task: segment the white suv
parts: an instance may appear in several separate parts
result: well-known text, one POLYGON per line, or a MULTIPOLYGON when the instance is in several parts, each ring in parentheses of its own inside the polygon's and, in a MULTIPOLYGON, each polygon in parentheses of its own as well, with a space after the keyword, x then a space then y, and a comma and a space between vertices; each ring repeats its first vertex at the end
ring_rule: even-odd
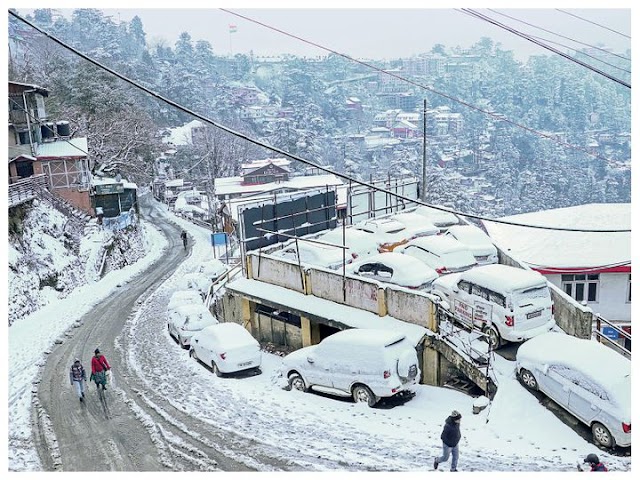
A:
POLYGON ((366 403, 370 406, 374 405, 382 398, 408 392, 420 379, 420 370, 416 350, 404 334, 387 330, 365 329, 351 329, 338 332, 324 339, 317 345, 302 348, 284 357, 281 371, 292 389, 306 391, 310 389, 341 396, 352 396, 354 401, 366 403))

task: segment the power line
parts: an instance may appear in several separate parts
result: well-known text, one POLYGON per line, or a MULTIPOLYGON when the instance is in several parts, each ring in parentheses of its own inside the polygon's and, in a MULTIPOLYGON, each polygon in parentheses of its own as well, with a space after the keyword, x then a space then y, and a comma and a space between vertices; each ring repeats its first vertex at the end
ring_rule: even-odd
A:
POLYGON ((479 19, 492 24, 508 31, 557 54, 569 60, 605 77, 606 78, 631 89, 631 85, 630 84, 596 68, 586 63, 572 57, 531 37, 531 36, 491 18, 472 9, 463 8, 459 10, 479 19))
POLYGON ((508 225, 547 230, 601 233, 615 233, 630 232, 630 230, 606 229, 597 230, 524 224, 500 219, 495 219, 448 209, 435 205, 428 204, 420 201, 351 177, 293 154, 287 152, 277 147, 271 146, 208 118, 181 105, 157 93, 90 57, 25 19, 9 9, 10 14, 41 33, 57 44, 94 65, 163 102, 206 123, 255 145, 275 152, 297 161, 348 181, 409 202, 465 217, 508 225))
POLYGON ((622 55, 617 54, 603 49, 593 45, 576 40, 572 38, 552 31, 517 18, 507 14, 491 9, 487 9, 494 13, 526 25, 552 34, 557 36, 591 48, 595 49, 604 53, 615 56, 624 60, 631 61, 631 59, 622 55))
POLYGON ((546 38, 530 35, 532 38, 549 43, 564 47, 573 51, 581 55, 583 55, 608 66, 624 72, 630 74, 631 74, 631 71, 613 64, 607 62, 601 59, 587 53, 565 44, 558 42, 550 40, 546 38))
POLYGON ((600 24, 582 17, 564 10, 556 8, 555 10, 566 14, 584 21, 591 24, 595 25, 610 31, 626 38, 631 39, 631 36, 625 34, 606 26, 600 24))
POLYGON ((447 99, 465 106, 471 109, 518 127, 542 138, 545 138, 558 144, 571 149, 580 151, 592 157, 606 162, 611 163, 609 159, 601 156, 586 149, 563 141, 557 138, 552 135, 541 132, 509 119, 498 113, 488 111, 452 96, 434 89, 434 88, 406 78, 392 72, 390 72, 364 61, 352 57, 311 41, 264 23, 233 11, 227 9, 221 8, 221 10, 235 16, 277 32, 331 53, 386 75, 400 80, 433 93, 447 99))

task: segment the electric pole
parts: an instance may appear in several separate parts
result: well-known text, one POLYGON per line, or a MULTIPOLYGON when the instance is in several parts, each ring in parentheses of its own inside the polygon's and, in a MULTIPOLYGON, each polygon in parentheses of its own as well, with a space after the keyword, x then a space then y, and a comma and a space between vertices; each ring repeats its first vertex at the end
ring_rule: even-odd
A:
POLYGON ((426 172, 427 168, 426 159, 426 136, 427 114, 427 101, 428 100, 424 99, 423 108, 423 148, 422 171, 422 177, 421 200, 426 203, 426 172))

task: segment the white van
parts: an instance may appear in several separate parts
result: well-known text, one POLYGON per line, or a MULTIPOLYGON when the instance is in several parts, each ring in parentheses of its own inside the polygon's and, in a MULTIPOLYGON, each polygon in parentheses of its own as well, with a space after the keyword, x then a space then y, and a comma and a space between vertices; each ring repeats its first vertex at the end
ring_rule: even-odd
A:
POLYGON ((363 402, 373 407, 381 398, 390 397, 407 392, 419 381, 420 371, 416 350, 403 333, 388 330, 366 329, 351 329, 338 332, 322 340, 319 344, 302 348, 289 354, 283 358, 281 373, 288 381, 290 387, 295 390, 306 391, 310 389, 341 396, 352 396, 355 402, 363 402))
POLYGON ((502 345, 504 341, 519 342, 549 331, 556 325, 553 316, 553 304, 546 279, 538 273, 500 264, 494 264, 476 267, 463 272, 440 277, 433 282, 431 292, 447 302, 445 306, 456 319, 467 326, 474 326, 486 333, 489 344, 494 349, 502 345))

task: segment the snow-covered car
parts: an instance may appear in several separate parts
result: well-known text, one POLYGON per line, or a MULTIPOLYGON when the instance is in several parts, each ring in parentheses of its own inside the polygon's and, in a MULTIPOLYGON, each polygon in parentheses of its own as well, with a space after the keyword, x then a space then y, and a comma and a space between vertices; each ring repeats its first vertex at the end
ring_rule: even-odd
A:
POLYGON ((258 341, 244 328, 239 324, 231 322, 213 324, 194 334, 191 340, 190 356, 212 368, 213 372, 218 376, 222 374, 233 373, 251 369, 260 369, 262 356, 258 341))
POLYGON ((204 328, 219 322, 211 313, 208 308, 202 304, 197 304, 181 305, 169 312, 167 324, 169 335, 175 338, 182 348, 188 348, 193 335, 204 328))
POLYGON ((440 235, 416 238, 396 250, 400 253, 416 258, 435 270, 440 275, 444 275, 467 270, 477 265, 475 258, 471 251, 464 245, 451 237, 440 235))
POLYGON ((548 332, 556 326, 553 314, 553 304, 546 279, 536 272, 500 264, 493 264, 476 267, 463 272, 442 276, 433 281, 431 293, 444 300, 443 306, 450 311, 454 318, 464 325, 480 329, 487 335, 487 339, 492 349, 499 348, 505 341, 520 342, 548 332))
POLYGON ((352 396, 355 402, 362 402, 372 406, 381 399, 409 392, 421 377, 416 349, 402 333, 387 330, 367 329, 350 329, 335 333, 322 340, 319 344, 302 348, 289 354, 283 358, 281 373, 288 381, 290 387, 295 390, 306 391, 310 389, 342 396, 352 396))
POLYGON ((225 274, 228 269, 227 265, 223 263, 217 259, 211 259, 202 263, 197 267, 196 272, 210 278, 211 282, 216 282, 218 278, 225 274))
POLYGON ((413 212, 405 212, 396 214, 390 217, 391 218, 398 221, 406 226, 409 230, 413 231, 412 238, 416 238, 426 236, 436 235, 440 233, 440 229, 436 226, 424 216, 413 212))
POLYGON ((173 311, 180 306, 185 305, 202 305, 203 303, 202 296, 198 291, 194 290, 180 290, 174 292, 170 298, 169 303, 167 307, 167 320, 169 319, 170 315, 173 311))
POLYGON ((379 252, 392 251, 398 246, 404 244, 414 237, 415 233, 404 224, 396 220, 388 218, 374 218, 361 221, 354 225, 355 229, 370 233, 375 235, 379 252))
POLYGON ((430 289, 432 283, 438 276, 437 272, 420 261, 397 252, 383 252, 353 263, 347 267, 346 272, 349 274, 414 289, 426 290, 430 289))
POLYGON ((354 256, 348 248, 345 252, 341 247, 299 240, 296 247, 296 243, 292 243, 279 250, 271 253, 272 256, 284 258, 297 263, 299 261, 303 264, 313 265, 331 269, 341 269, 344 263, 352 263, 354 256))
POLYGON ((354 259, 369 256, 378 253, 378 245, 374 234, 353 228, 344 228, 344 241, 343 238, 343 228, 337 228, 328 231, 317 237, 317 240, 338 245, 343 245, 349 247, 350 253, 354 259))
POLYGON ((498 263, 498 254, 497 249, 491 240, 489 236, 484 233, 481 229, 473 225, 456 225, 449 227, 445 235, 453 238, 463 244, 470 249, 475 258, 478 265, 498 263))
POLYGON ((616 446, 627 447, 631 445, 631 361, 612 349, 593 340, 580 339, 564 333, 551 332, 526 341, 518 350, 516 356, 516 371, 523 384, 531 390, 539 390, 582 422, 591 428, 595 443, 611 449, 616 446))
POLYGON ((414 210, 414 213, 418 214, 425 217, 432 223, 436 226, 442 229, 447 228, 453 225, 459 224, 459 219, 455 214, 426 206, 421 205, 414 210))
POLYGON ((200 293, 203 299, 207 294, 212 283, 210 279, 205 274, 199 273, 185 273, 181 278, 181 288, 188 290, 194 290, 200 293))

